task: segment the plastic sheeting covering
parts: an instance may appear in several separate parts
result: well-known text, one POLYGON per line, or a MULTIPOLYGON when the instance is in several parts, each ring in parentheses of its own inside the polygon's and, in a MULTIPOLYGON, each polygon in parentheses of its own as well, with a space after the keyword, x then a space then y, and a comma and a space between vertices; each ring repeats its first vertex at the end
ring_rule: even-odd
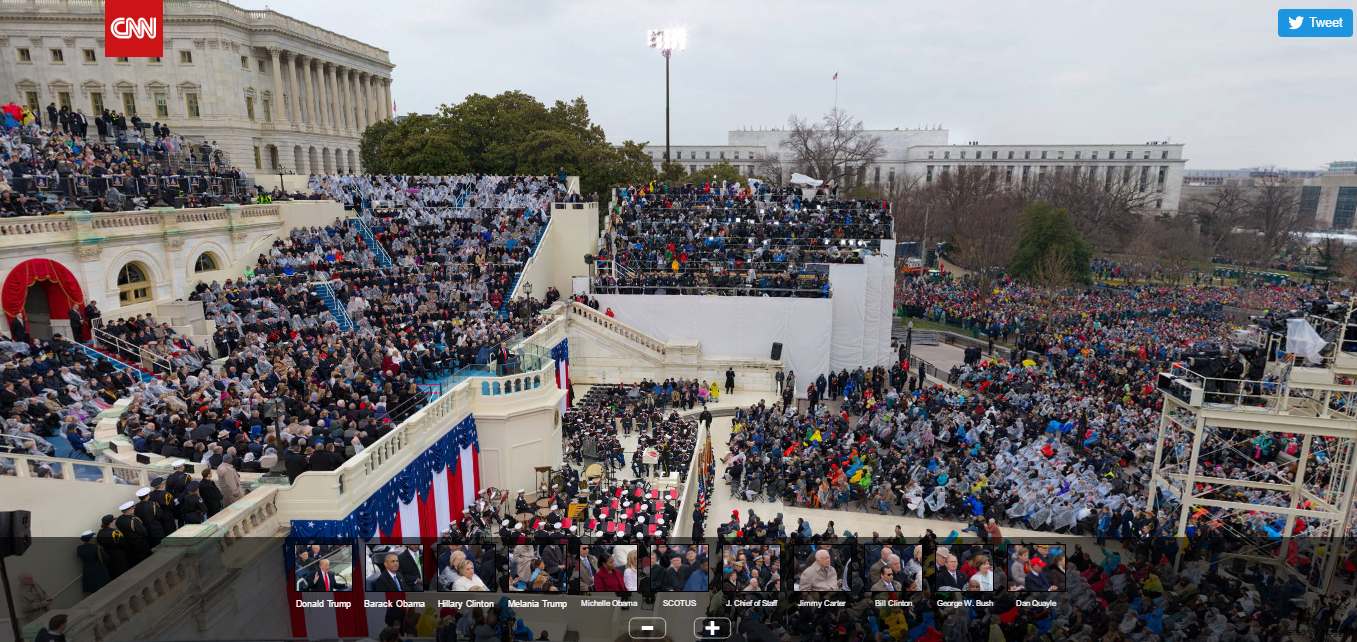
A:
POLYGON ((831 337, 830 367, 835 370, 846 369, 851 371, 860 366, 888 365, 893 359, 890 344, 894 282, 893 258, 889 253, 866 257, 863 264, 832 264, 829 269, 833 291, 834 325, 831 337))
POLYGON ((1285 352, 1300 356, 1311 362, 1316 362, 1320 360, 1320 354, 1327 343, 1305 319, 1298 318, 1287 319, 1287 338, 1285 352))
POLYGON ((797 396, 804 397, 806 385, 818 375, 829 371, 831 342, 826 340, 833 332, 835 299, 726 296, 642 295, 598 294, 601 309, 611 308, 618 320, 658 339, 666 341, 698 341, 701 355, 768 358, 774 341, 783 343, 782 359, 787 369, 797 374, 797 396))

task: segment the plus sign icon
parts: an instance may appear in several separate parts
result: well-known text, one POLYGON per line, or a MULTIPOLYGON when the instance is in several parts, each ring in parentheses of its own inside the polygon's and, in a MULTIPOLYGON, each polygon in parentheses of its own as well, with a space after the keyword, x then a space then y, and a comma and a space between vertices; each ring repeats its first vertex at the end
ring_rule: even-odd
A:
POLYGON ((697 618, 694 622, 694 636, 700 640, 724 640, 730 638, 732 634, 731 622, 728 618, 714 617, 697 618))

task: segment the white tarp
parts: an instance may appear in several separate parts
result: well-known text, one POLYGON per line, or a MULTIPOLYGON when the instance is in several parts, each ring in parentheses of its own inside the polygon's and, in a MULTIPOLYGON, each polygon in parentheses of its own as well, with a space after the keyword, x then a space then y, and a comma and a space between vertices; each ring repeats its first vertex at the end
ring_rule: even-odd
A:
POLYGON ((818 375, 830 371, 830 338, 833 328, 833 299, 773 297, 597 294, 602 309, 611 308, 618 320, 658 339, 668 341, 683 340, 698 341, 701 355, 769 358, 773 342, 783 343, 782 359, 787 370, 797 373, 797 396, 804 397, 806 385, 818 375))
POLYGON ((796 185, 807 185, 813 187, 818 187, 823 184, 823 181, 815 179, 803 174, 797 173, 793 173, 791 177, 791 184, 796 185))
POLYGON ((1304 318, 1293 318, 1287 320, 1287 331, 1286 352, 1300 356, 1311 362, 1318 362, 1326 342, 1304 318))
POLYGON ((850 372, 864 364, 864 332, 868 286, 866 282, 868 269, 864 264, 830 264, 833 310, 833 332, 830 336, 830 367, 836 371, 847 368, 850 372))

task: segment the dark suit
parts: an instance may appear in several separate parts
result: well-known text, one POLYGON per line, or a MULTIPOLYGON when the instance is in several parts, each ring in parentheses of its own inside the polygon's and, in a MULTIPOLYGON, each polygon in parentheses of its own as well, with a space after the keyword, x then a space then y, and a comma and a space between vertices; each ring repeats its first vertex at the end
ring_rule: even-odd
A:
POLYGON ((421 559, 419 565, 416 565, 416 561, 411 551, 407 550, 398 554, 398 559, 400 563, 399 571, 403 577, 410 578, 411 582, 416 582, 422 584, 424 580, 422 574, 423 560, 421 559))
POLYGON ((656 591, 683 591, 684 583, 681 568, 677 569, 672 567, 667 567, 661 572, 657 583, 652 589, 656 591))
POLYGON ((965 590, 967 582, 968 581, 965 575, 959 571, 954 573, 950 572, 945 569, 941 569, 937 572, 934 583, 938 590, 965 590))
POLYGON ((389 592, 418 591, 422 590, 408 577, 402 574, 398 585, 396 580, 392 577, 390 571, 383 569, 378 577, 374 582, 374 590, 380 592, 389 592))
POLYGON ((312 591, 324 591, 347 590, 347 586, 343 582, 334 572, 323 572, 316 570, 308 583, 312 591))

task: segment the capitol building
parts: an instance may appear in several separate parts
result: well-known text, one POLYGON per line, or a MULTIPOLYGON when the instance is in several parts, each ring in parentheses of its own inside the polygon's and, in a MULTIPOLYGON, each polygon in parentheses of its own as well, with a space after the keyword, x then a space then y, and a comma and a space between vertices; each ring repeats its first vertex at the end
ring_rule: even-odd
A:
POLYGON ((157 58, 109 58, 104 56, 104 3, 99 0, 69 0, 36 3, 25 0, 0 0, 0 85, 7 97, 45 117, 48 104, 84 111, 90 122, 105 107, 150 123, 159 122, 194 142, 213 142, 230 154, 231 164, 248 172, 290 171, 300 174, 360 171, 359 144, 363 130, 376 121, 392 118, 391 77, 393 66, 387 51, 269 10, 247 10, 219 0, 165 1, 164 57, 157 58))

